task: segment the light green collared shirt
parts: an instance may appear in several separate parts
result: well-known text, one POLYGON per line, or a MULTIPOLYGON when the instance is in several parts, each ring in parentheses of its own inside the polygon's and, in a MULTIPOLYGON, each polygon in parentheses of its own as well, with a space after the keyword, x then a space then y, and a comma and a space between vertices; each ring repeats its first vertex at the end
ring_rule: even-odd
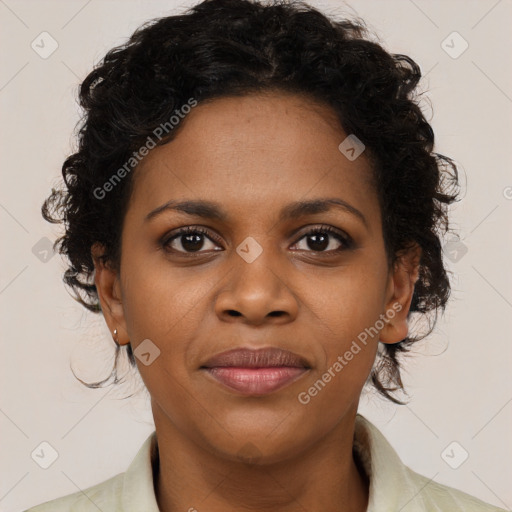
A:
MULTIPOLYGON (((497 512, 506 510, 489 505, 474 497, 453 488, 439 484, 413 471, 402 463, 398 455, 383 435, 374 425, 358 413, 355 421, 354 449, 370 480, 368 512, 433 512, 437 511, 454 512, 497 512)), ((126 472, 117 475, 103 482, 81 491, 52 500, 26 510, 25 512, 113 512, 159 512, 153 484, 153 469, 158 463, 158 453, 156 432, 154 431, 144 442, 126 472)))

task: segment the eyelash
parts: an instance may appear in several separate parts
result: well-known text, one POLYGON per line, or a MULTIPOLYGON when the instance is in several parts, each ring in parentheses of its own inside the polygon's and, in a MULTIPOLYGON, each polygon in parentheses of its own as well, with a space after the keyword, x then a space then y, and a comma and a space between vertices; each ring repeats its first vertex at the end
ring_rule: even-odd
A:
MULTIPOLYGON (((323 234, 328 234, 342 243, 341 247, 337 249, 328 251, 315 251, 309 250, 305 252, 316 252, 322 254, 340 253, 346 250, 352 249, 354 245, 353 241, 348 235, 342 234, 330 226, 320 226, 312 229, 303 234, 293 245, 297 244, 302 239, 312 235, 323 234)), ((168 236, 164 236, 160 243, 161 247, 167 252, 172 252, 184 255, 196 255, 206 251, 199 251, 191 252, 171 250, 167 249, 171 242, 183 235, 192 234, 200 234, 205 236, 213 242, 220 244, 220 240, 208 230, 199 226, 195 227, 191 226, 186 226, 188 227, 181 228, 170 237, 168 236)))

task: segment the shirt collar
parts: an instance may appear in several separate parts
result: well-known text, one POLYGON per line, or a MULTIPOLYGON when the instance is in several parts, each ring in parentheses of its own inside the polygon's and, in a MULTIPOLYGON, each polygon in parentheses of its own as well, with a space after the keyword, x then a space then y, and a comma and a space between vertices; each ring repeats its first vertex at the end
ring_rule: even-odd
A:
MULTIPOLYGON (((353 449, 368 477, 370 482, 368 512, 377 512, 381 510, 398 510, 416 499, 421 489, 417 488, 417 482, 411 479, 411 470, 402 463, 398 455, 383 435, 374 425, 361 415, 357 413, 355 423, 353 449)), ((124 475, 122 497, 123 510, 127 512, 159 512, 154 487, 154 478, 158 464, 158 449, 156 431, 152 431, 141 447, 124 475)))
POLYGON ((376 426, 361 415, 357 413, 355 424, 353 449, 365 471, 370 481, 369 497, 367 512, 378 512, 391 510, 404 512, 430 510, 428 511, 440 510, 433 499, 431 494, 444 496, 443 503, 450 510, 462 510, 453 499, 451 489, 447 487, 442 488, 436 483, 424 476, 418 474, 403 463, 395 450, 376 426))
POLYGON ((357 413, 355 423, 353 449, 369 479, 369 498, 367 512, 377 512, 381 510, 399 510, 410 498, 403 495, 404 490, 401 485, 403 476, 402 471, 403 465, 396 452, 383 435, 374 425, 361 415, 357 413))
POLYGON ((128 468, 124 475, 122 495, 122 510, 126 512, 160 512, 158 506, 155 494, 154 485, 154 477, 158 462, 158 455, 156 431, 153 431, 146 439, 128 468))

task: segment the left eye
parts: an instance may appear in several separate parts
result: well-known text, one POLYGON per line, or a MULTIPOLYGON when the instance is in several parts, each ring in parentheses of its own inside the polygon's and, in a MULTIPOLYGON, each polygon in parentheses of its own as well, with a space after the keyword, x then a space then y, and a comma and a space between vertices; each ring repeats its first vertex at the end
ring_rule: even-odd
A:
MULTIPOLYGON (((299 250, 310 250, 316 252, 338 252, 350 248, 351 243, 348 237, 334 231, 328 227, 323 228, 316 228, 308 232, 302 236, 298 243, 302 240, 306 240, 307 249, 299 248, 299 250), (331 247, 333 245, 329 239, 335 239, 338 243, 338 247, 331 247)), ((333 246, 337 246, 335 242, 333 246)))

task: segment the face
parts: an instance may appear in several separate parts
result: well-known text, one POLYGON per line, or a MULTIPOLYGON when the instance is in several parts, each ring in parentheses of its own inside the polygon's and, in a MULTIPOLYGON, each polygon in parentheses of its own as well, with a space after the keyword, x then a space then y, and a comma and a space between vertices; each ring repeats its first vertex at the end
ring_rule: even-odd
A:
POLYGON ((416 276, 404 267, 390 268, 384 248, 381 215, 369 163, 364 153, 352 162, 337 148, 346 136, 330 109, 298 96, 277 93, 216 100, 198 105, 188 115, 175 140, 152 150, 135 171, 133 192, 123 226, 120 274, 97 265, 96 281, 104 314, 112 332, 117 327, 121 344, 130 342, 136 355, 138 349, 150 353, 148 366, 137 358, 138 368, 152 399, 155 424, 168 424, 195 443, 227 459, 236 457, 249 438, 267 460, 280 460, 315 443, 356 410, 360 393, 375 359, 378 341, 395 343, 407 335, 406 318, 416 276), (214 355, 236 348, 265 348, 269 346, 290 351, 307 361, 309 367, 277 390, 262 394, 245 395, 219 382, 201 367, 214 355), (170 207, 184 201, 208 203, 209 208, 190 204, 185 208, 170 207))

